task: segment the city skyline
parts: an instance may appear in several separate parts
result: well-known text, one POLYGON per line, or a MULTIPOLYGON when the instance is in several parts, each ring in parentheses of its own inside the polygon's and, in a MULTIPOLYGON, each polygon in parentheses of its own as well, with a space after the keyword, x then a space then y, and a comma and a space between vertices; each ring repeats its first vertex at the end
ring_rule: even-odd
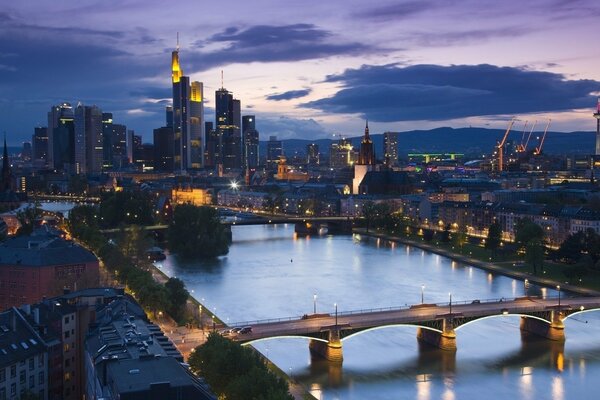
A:
POLYGON ((214 91, 220 87, 220 70, 225 70, 225 87, 242 101, 242 114, 257 115, 257 129, 265 137, 319 139, 335 133, 358 137, 364 124, 360 121, 368 117, 373 133, 450 126, 504 127, 511 116, 518 115, 527 120, 552 116, 554 131, 595 130, 592 115, 600 89, 599 56, 593 53, 594 19, 600 15, 600 6, 585 0, 568 3, 541 1, 520 4, 511 1, 493 5, 467 1, 452 5, 433 1, 389 2, 372 6, 345 1, 343 9, 338 3, 282 6, 272 1, 236 5, 237 16, 219 13, 220 5, 197 5, 184 1, 170 9, 162 3, 131 1, 110 4, 101 2, 80 6, 69 0, 45 4, 12 4, 1 13, 0 58, 0 115, 11 146, 30 139, 35 126, 44 126, 48 107, 65 102, 95 104, 144 137, 145 142, 151 140, 153 129, 164 125, 164 107, 170 103, 170 53, 175 47, 175 32, 180 32, 182 67, 192 80, 204 81, 207 103, 205 121, 214 120, 214 91), (181 19, 181 8, 201 17, 185 20, 181 19), (142 28, 152 21, 152 29, 142 28))

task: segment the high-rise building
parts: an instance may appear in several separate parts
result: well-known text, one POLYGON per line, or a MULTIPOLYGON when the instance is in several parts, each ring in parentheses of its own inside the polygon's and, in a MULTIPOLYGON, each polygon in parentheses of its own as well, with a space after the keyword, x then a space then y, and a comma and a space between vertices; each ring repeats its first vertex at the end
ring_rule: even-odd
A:
POLYGON ((219 142, 220 139, 217 132, 213 126, 213 122, 208 122, 208 120, 205 124, 205 133, 204 166, 208 168, 215 168, 219 163, 220 157, 219 151, 218 151, 220 147, 219 142))
POLYGON ((332 143, 330 147, 330 156, 329 163, 331 168, 337 169, 346 168, 352 166, 355 162, 357 158, 356 153, 349 139, 342 138, 337 142, 332 143))
POLYGON ((32 156, 33 160, 41 160, 46 164, 48 160, 48 127, 35 127, 34 130, 34 134, 32 137, 32 142, 33 152, 32 156))
POLYGON ((119 124, 112 124, 112 138, 111 142, 112 148, 112 163, 114 169, 120 169, 124 167, 128 163, 127 156, 127 148, 126 135, 127 129, 125 125, 119 124))
POLYGON ((166 106, 166 126, 169 127, 173 127, 173 107, 171 106, 166 106))
POLYGON ((278 140, 276 136, 270 136, 269 140, 267 143, 267 154, 266 165, 268 169, 276 169, 281 156, 284 156, 282 141, 278 140))
POLYGON ((102 122, 103 144, 103 169, 112 169, 113 165, 112 145, 113 135, 113 117, 112 113, 102 113, 102 122))
POLYGON ((0 187, 0 192, 12 191, 16 191, 16 183, 13 176, 7 148, 6 139, 5 135, 4 139, 3 158, 0 187))
POLYGON ((595 145, 595 155, 600 156, 600 98, 598 98, 597 109, 593 116, 596 118, 597 122, 596 140, 595 145))
POLYGON ((96 106, 85 106, 80 104, 76 107, 75 114, 75 172, 79 174, 95 174, 102 172, 103 149, 102 111, 96 106))
POLYGON ((397 166, 398 162, 398 132, 385 132, 383 139, 383 148, 384 160, 385 164, 389 167, 397 166))
POLYGON ((307 164, 313 166, 319 165, 320 163, 320 158, 319 147, 316 143, 312 143, 307 145, 307 164))
POLYGON ((190 110, 189 121, 190 129, 190 141, 189 145, 190 149, 190 160, 189 167, 197 169, 203 167, 204 141, 205 132, 203 98, 203 83, 201 82, 195 81, 191 83, 190 110))
POLYGON ((134 137, 134 130, 129 129, 131 130, 127 130, 126 137, 126 146, 127 162, 130 164, 134 163, 133 162, 133 157, 134 141, 133 143, 134 137))
POLYGON ((247 169, 255 169, 259 163, 259 133, 256 129, 256 125, 255 124, 256 120, 254 115, 242 116, 242 126, 243 148, 243 166, 247 169))
POLYGON ((48 136, 48 165, 52 168, 59 170, 71 170, 74 163, 75 151, 74 122, 74 112, 72 106, 68 103, 64 103, 52 107, 48 115, 48 126, 47 130, 48 136))
POLYGON ((241 118, 241 102, 233 98, 233 94, 223 87, 215 92, 216 100, 216 130, 219 138, 219 142, 217 150, 220 155, 219 163, 222 163, 225 170, 240 169, 242 161, 241 152, 242 147, 240 130, 241 118))
POLYGON ((154 129, 153 133, 154 153, 154 168, 156 171, 171 172, 173 171, 173 128, 168 126, 163 128, 154 129))
POLYGON ((22 147, 21 156, 21 160, 26 161, 31 161, 32 153, 32 149, 31 142, 23 142, 22 147))
POLYGON ((173 105, 171 110, 167 109, 167 127, 172 125, 174 134, 174 169, 182 171, 192 168, 199 168, 203 166, 204 113, 203 104, 203 83, 194 81, 190 85, 190 77, 184 76, 179 61, 179 44, 172 54, 172 71, 173 105))

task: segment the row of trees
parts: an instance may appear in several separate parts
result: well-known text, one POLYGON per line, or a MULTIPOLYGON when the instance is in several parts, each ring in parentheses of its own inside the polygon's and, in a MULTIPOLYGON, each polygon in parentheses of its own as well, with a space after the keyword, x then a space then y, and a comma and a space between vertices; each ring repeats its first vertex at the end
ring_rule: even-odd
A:
POLYGON ((254 350, 236 343, 213 332, 209 336, 206 342, 195 349, 190 356, 188 362, 192 371, 197 374, 204 377, 207 382, 219 397, 231 400, 292 400, 287 383, 284 379, 277 376, 269 370, 258 353, 254 350))
POLYGON ((135 226, 128 230, 122 230, 114 242, 107 240, 99 229, 97 207, 88 205, 74 207, 70 212, 68 226, 72 235, 84 243, 102 259, 106 268, 115 274, 121 283, 126 284, 135 295, 141 305, 148 309, 155 315, 159 311, 164 310, 174 319, 179 322, 184 322, 185 316, 187 299, 189 294, 185 288, 183 282, 176 278, 171 278, 163 285, 155 281, 149 269, 144 254, 150 243, 145 232, 139 227, 135 226))

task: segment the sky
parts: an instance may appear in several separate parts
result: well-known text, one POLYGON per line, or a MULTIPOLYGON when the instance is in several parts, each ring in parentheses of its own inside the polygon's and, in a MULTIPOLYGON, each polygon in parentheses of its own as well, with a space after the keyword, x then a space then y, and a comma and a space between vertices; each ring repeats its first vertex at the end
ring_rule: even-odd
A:
POLYGON ((243 114, 254 114, 262 140, 273 134, 282 139, 297 138, 310 139, 361 135, 367 118, 371 132, 472 126, 504 128, 512 117, 545 126, 545 119, 552 118, 551 131, 595 130, 594 113, 600 91, 600 53, 596 45, 600 32, 600 2, 593 0, 449 0, 359 1, 269 0, 208 2, 193 0, 166 1, 162 0, 29 0, 4 4, 0 10, 0 131, 5 131, 10 145, 30 140, 34 126, 45 126, 50 105, 65 102, 98 105, 105 112, 113 112, 115 123, 123 123, 151 142, 152 129, 165 125, 164 110, 171 98, 170 61, 179 31, 181 65, 185 74, 205 84, 206 120, 214 120, 214 91, 221 86, 221 70, 224 77, 223 85, 241 100, 243 114))

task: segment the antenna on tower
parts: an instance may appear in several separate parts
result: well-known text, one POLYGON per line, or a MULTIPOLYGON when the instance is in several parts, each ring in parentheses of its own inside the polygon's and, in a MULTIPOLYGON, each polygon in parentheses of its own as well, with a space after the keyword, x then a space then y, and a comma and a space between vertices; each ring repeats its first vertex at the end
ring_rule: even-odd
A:
POLYGON ((221 70, 221 89, 225 88, 224 87, 224 85, 223 80, 224 82, 223 75, 223 70, 221 70))
POLYGON ((179 50, 179 46, 180 48, 179 43, 179 32, 177 32, 177 37, 176 48, 178 52, 179 50))

